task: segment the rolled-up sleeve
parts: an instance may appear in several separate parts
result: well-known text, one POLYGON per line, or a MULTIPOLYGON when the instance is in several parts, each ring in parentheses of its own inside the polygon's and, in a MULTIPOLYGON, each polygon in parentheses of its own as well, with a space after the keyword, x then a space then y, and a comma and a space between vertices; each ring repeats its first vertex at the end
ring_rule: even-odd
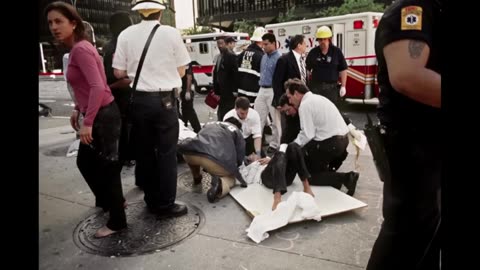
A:
POLYGON ((261 127, 261 123, 259 114, 257 113, 256 112, 252 118, 252 138, 258 138, 262 137, 261 127))
POLYGON ((315 128, 313 124, 313 120, 311 110, 310 112, 309 104, 304 104, 307 106, 300 106, 299 111, 300 125, 301 129, 297 137, 294 141, 302 147, 308 143, 308 142, 314 138, 315 134, 315 128))

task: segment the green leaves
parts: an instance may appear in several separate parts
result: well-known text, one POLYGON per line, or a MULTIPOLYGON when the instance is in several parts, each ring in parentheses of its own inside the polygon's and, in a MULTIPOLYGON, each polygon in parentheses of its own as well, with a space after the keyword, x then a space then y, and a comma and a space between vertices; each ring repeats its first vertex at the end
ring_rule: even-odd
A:
POLYGON ((384 12, 385 8, 383 4, 376 3, 372 0, 345 0, 341 6, 337 7, 331 7, 322 10, 315 13, 316 17, 325 17, 342 15, 354 13, 365 12, 384 12))

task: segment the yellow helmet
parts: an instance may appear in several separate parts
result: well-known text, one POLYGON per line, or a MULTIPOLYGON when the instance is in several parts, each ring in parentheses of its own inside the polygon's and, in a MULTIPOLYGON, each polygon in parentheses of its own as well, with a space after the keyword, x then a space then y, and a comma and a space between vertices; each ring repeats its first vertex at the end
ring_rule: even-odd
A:
POLYGON ((317 39, 322 38, 331 38, 333 34, 332 33, 331 29, 327 26, 322 26, 318 28, 316 32, 316 37, 317 39))

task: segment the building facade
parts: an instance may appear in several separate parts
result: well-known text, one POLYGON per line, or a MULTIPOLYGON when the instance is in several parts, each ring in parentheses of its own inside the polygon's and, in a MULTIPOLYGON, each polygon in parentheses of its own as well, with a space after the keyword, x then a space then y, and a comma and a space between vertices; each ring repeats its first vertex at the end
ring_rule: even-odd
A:
MULTIPOLYGON (((44 11, 46 6, 52 2, 59 1, 69 3, 75 6, 83 20, 91 24, 94 30, 96 41, 96 46, 101 48, 106 41, 111 37, 108 24, 110 16, 117 11, 125 11, 130 13, 135 24, 141 20, 137 12, 131 11, 131 6, 132 0, 40 0, 39 13, 39 41, 42 45, 41 53, 46 61, 48 70, 57 69, 61 68, 62 64, 62 55, 66 53, 66 49, 56 43, 48 28, 48 23, 44 11)), ((161 23, 175 27, 175 9, 174 0, 165 0, 168 2, 167 8, 163 13, 161 23)), ((41 63, 41 59, 38 60, 42 69, 41 63)))
MULTIPOLYGON (((197 21, 198 25, 211 26, 229 31, 233 31, 233 23, 237 20, 253 20, 264 24, 276 22, 280 16, 295 7, 295 15, 302 17, 319 11, 325 8, 339 6, 343 4, 344 0, 197 0, 198 16, 197 21)), ((378 3, 391 4, 393 0, 374 0, 378 3)))

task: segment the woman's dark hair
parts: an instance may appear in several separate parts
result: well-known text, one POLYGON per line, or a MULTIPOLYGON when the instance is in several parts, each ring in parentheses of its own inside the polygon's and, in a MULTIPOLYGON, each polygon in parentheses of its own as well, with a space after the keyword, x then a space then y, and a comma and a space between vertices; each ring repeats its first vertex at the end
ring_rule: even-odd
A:
POLYGON ((129 13, 122 11, 120 11, 115 13, 110 17, 109 22, 109 27, 111 32, 114 37, 118 37, 119 34, 125 29, 132 25, 133 23, 129 13))
POLYGON ((76 27, 73 31, 74 39, 77 42, 83 40, 88 39, 87 35, 85 32, 85 26, 81 17, 78 13, 76 9, 70 4, 59 1, 50 3, 46 8, 44 14, 48 17, 48 13, 53 10, 57 11, 67 18, 70 21, 76 23, 76 27))
POLYGON ((223 122, 227 122, 233 124, 238 127, 238 129, 242 130, 242 125, 240 121, 236 118, 232 116, 233 117, 230 117, 224 120, 223 122))

